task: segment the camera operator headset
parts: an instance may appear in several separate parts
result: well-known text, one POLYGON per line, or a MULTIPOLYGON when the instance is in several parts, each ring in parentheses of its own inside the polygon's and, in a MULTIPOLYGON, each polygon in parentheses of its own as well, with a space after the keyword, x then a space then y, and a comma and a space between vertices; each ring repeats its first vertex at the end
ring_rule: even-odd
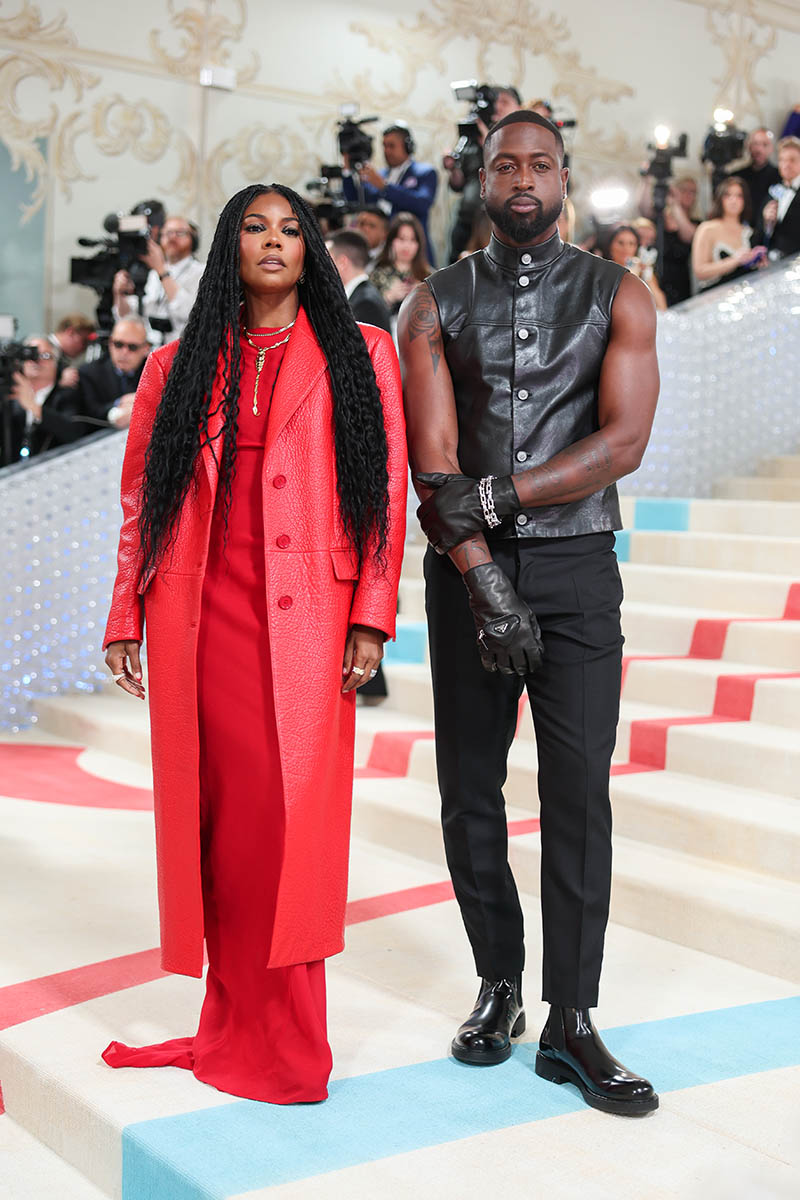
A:
MULTIPOLYGON (((181 216, 168 216, 162 224, 158 241, 151 237, 146 253, 140 259, 149 269, 140 312, 148 323, 148 339, 154 346, 177 340, 184 329, 197 293, 204 266, 194 255, 199 247, 199 229, 193 222, 181 216)), ((113 293, 115 319, 137 313, 139 307, 130 275, 125 271, 118 271, 114 278, 113 293)))
MULTIPOLYGON (((358 170, 363 190, 363 201, 367 204, 378 204, 391 217, 401 212, 410 212, 421 221, 426 237, 429 260, 433 263, 433 254, 428 227, 428 216, 436 195, 438 180, 437 172, 432 165, 415 161, 413 157, 416 148, 412 132, 405 121, 393 121, 383 131, 383 148, 386 167, 378 171, 372 163, 366 163, 358 170)), ((349 173, 350 163, 345 155, 346 171, 343 178, 343 191, 346 199, 352 203, 359 199, 355 182, 349 173)))

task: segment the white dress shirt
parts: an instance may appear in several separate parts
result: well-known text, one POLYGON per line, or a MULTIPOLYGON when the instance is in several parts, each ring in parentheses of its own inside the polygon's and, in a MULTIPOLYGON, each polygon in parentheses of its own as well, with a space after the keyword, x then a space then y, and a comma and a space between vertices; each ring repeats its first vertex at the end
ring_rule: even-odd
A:
POLYGON ((798 190, 800 190, 800 175, 798 175, 788 184, 783 183, 783 189, 780 197, 778 201, 778 222, 783 221, 793 201, 798 190))
MULTIPOLYGON (((142 315, 148 322, 148 339, 152 345, 158 346, 176 340, 185 327, 195 300, 205 265, 190 255, 175 263, 166 265, 165 269, 179 287, 175 300, 168 300, 158 273, 152 269, 148 274, 143 296, 142 315), (149 327, 149 317, 170 319, 173 330, 163 334, 149 327)), ((138 296, 132 295, 127 297, 131 314, 139 313, 138 296)), ((114 319, 122 319, 115 305, 113 311, 114 319)))
POLYGON ((347 299, 349 300, 355 290, 361 283, 370 281, 367 273, 363 273, 351 279, 348 283, 344 284, 344 288, 347 299))

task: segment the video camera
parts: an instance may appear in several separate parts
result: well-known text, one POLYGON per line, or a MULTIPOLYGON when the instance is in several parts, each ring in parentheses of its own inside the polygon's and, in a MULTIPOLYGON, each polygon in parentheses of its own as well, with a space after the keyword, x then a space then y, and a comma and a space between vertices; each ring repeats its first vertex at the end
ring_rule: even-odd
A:
POLYGON ((12 403, 9 393, 14 381, 14 375, 22 370, 25 362, 39 361, 38 347, 26 345, 16 340, 17 330, 17 320, 13 316, 2 314, 0 318, 0 466, 9 465, 12 461, 12 403))
MULTIPOLYGON (((375 122, 379 119, 376 115, 355 119, 357 104, 343 104, 340 108, 341 119, 337 121, 337 144, 340 155, 347 156, 350 167, 355 174, 354 180, 358 191, 363 190, 357 172, 373 157, 374 139, 362 126, 375 122)), ((321 197, 327 204, 317 205, 318 216, 328 216, 325 211, 347 213, 356 211, 363 206, 363 194, 358 202, 352 203, 345 198, 342 188, 343 169, 341 165, 322 163, 318 177, 306 182, 307 190, 321 197)))
POLYGON ((453 81, 450 85, 456 99, 470 103, 472 107, 463 119, 459 121, 457 127, 460 138, 451 152, 451 157, 458 163, 469 145, 480 147, 480 133, 478 125, 479 120, 487 128, 493 123, 495 106, 499 90, 488 84, 478 84, 476 80, 453 81))
POLYGON ((110 330, 113 324, 112 311, 112 291, 114 278, 118 270, 126 270, 132 278, 136 294, 141 301, 150 269, 141 260, 148 250, 150 238, 147 216, 142 214, 129 215, 112 213, 104 218, 103 227, 110 236, 97 239, 83 237, 76 239, 81 247, 101 247, 92 257, 73 257, 70 261, 70 283, 92 288, 100 297, 97 310, 97 322, 100 330, 110 330))
POLYGON ((706 135, 701 155, 701 161, 712 165, 712 188, 714 192, 726 176, 726 167, 732 162, 742 157, 745 149, 746 133, 735 126, 733 113, 729 110, 719 108, 714 111, 713 122, 706 135))

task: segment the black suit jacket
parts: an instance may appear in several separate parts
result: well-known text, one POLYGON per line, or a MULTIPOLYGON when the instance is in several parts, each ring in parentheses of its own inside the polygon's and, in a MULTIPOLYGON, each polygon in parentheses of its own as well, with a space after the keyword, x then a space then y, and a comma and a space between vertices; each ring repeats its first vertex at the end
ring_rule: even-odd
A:
POLYGON ((800 192, 797 192, 785 215, 784 219, 776 224, 769 242, 769 250, 777 250, 784 256, 790 255, 800 252, 800 192))
POLYGON ((391 316, 389 308, 378 290, 368 281, 362 281, 354 290, 349 299, 350 306, 357 321, 368 323, 391 333, 391 316))
POLYGON ((126 380, 117 375, 109 356, 83 365, 79 369, 79 383, 75 390, 78 394, 78 410, 82 413, 98 419, 104 419, 121 395, 135 391, 144 368, 144 361, 139 367, 131 380, 126 380))

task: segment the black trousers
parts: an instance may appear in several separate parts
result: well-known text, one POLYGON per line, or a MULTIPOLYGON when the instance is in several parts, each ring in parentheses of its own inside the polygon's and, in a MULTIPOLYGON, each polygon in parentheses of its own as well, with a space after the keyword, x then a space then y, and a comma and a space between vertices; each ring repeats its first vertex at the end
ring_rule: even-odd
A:
POLYGON ((493 556, 540 621, 544 648, 544 664, 527 679, 484 671, 478 655, 475 630, 463 581, 452 563, 429 549, 424 561, 435 713, 437 765, 446 856, 479 976, 495 980, 520 974, 524 965, 523 916, 509 862, 503 787, 523 683, 527 686, 536 733, 541 829, 541 898, 543 933, 543 1000, 567 1007, 596 1006, 609 904, 611 868, 611 823, 609 773, 619 711, 622 646, 620 623, 621 584, 611 532, 561 538, 533 538, 493 543, 493 556))

